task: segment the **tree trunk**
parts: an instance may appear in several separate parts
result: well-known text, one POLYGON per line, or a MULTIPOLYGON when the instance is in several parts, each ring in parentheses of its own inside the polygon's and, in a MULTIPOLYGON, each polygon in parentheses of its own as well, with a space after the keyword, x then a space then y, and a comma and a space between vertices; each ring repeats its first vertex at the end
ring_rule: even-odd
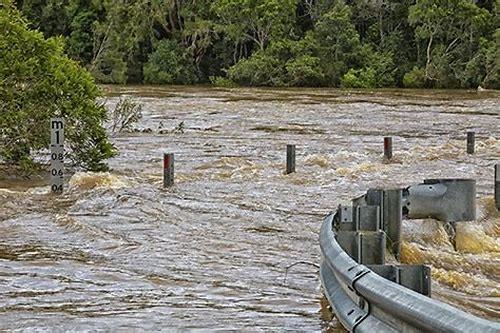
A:
POLYGON ((426 78, 431 79, 431 78, 428 73, 431 61, 431 50, 433 42, 433 34, 431 34, 429 40, 429 42, 427 46, 427 58, 425 72, 426 78))

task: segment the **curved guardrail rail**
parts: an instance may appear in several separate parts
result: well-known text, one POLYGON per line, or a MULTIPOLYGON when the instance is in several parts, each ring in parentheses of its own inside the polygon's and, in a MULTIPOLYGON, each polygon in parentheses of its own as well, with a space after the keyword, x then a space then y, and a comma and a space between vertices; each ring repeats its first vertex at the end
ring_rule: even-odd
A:
MULTIPOLYGON (((422 271, 427 273, 422 275, 418 288, 404 286, 408 281, 404 282, 397 277, 392 281, 386 276, 388 271, 396 266, 384 265, 384 259, 372 266, 358 263, 352 257, 357 257, 359 262, 373 261, 373 257, 361 255, 362 252, 376 252, 382 245, 385 251, 385 240, 376 246, 374 242, 362 244, 361 238, 365 231, 354 231, 356 237, 349 236, 353 231, 345 231, 339 230, 339 224, 342 224, 342 212, 345 208, 339 207, 338 211, 327 216, 323 223, 320 234, 320 245, 323 258, 320 268, 320 276, 325 295, 329 302, 335 315, 344 327, 352 332, 500 332, 500 323, 490 321, 472 315, 426 296, 430 294, 430 276, 428 269, 422 271), (347 241, 340 239, 347 235, 352 244, 354 239, 359 241, 353 246, 340 246, 347 241)), ((409 267, 404 265, 395 270, 400 273, 409 267)), ((367 235, 374 232, 368 230, 367 235)), ((359 202, 359 198, 354 200, 359 202)))

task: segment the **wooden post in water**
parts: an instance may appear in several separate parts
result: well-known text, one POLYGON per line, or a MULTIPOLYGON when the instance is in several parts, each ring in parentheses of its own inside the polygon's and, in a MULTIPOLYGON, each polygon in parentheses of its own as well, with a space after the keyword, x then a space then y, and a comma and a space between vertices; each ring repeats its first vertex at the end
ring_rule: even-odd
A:
POLYGON ((296 146, 294 145, 287 145, 287 150, 286 169, 286 174, 294 173, 295 171, 296 162, 295 159, 296 153, 295 155, 296 150, 296 146))
POLYGON ((164 171, 164 176, 163 183, 165 188, 174 186, 174 154, 172 153, 166 154, 165 152, 164 157, 164 168, 163 173, 164 171))
POLYGON ((384 157, 388 160, 392 159, 393 155, 393 142, 392 137, 385 137, 384 140, 384 157))
POLYGON ((470 154, 474 154, 475 152, 475 132, 471 131, 468 131, 467 134, 467 153, 470 154))
POLYGON ((495 186, 494 190, 495 202, 497 210, 500 210, 500 163, 497 163, 495 166, 495 186))

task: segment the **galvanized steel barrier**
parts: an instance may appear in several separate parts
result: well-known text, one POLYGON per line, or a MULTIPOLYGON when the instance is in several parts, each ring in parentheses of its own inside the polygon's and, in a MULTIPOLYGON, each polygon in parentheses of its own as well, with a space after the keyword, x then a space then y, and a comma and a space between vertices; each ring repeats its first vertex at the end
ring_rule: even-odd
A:
POLYGON ((320 233, 320 245, 323 258, 320 268, 320 276, 323 289, 335 315, 344 327, 353 332, 500 332, 500 324, 471 315, 452 306, 430 298, 431 291, 430 268, 423 265, 385 265, 385 249, 387 244, 390 251, 397 255, 402 215, 408 216, 412 201, 419 204, 417 216, 426 215, 423 203, 429 204, 429 216, 437 215, 447 222, 462 221, 475 216, 475 207, 468 205, 465 211, 463 203, 470 203, 471 198, 475 199, 475 182, 471 180, 447 180, 430 180, 416 186, 398 190, 371 190, 363 197, 354 199, 352 207, 339 206, 338 210, 325 218, 320 233), (456 202, 461 210, 458 214, 445 214, 439 207, 450 208, 450 201, 456 202), (392 238, 386 245, 386 237, 392 234, 392 238))

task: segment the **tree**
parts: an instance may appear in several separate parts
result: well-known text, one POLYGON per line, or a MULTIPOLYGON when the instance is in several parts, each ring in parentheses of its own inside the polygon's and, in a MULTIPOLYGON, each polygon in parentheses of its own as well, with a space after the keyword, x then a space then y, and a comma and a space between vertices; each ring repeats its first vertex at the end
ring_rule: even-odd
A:
POLYGON ((69 27, 69 31, 66 35, 67 41, 66 40, 68 54, 74 59, 85 65, 89 64, 92 60, 93 52, 94 24, 98 22, 102 14, 102 10, 101 6, 94 3, 96 1, 76 0, 70 0, 68 5, 66 8, 66 12, 70 20, 69 27))
POLYGON ((40 32, 29 30, 26 22, 8 0, 0 0, 0 78, 0 156, 4 162, 18 164, 27 169, 33 165, 33 157, 39 152, 49 147, 50 140, 49 127, 49 118, 57 116, 66 118, 66 134, 69 157, 75 165, 91 170, 106 170, 104 160, 114 155, 115 151, 107 136, 102 124, 106 117, 106 109, 96 101, 100 94, 91 75, 63 54, 64 45, 61 39, 45 39, 40 32))
POLYGON ((149 60, 144 66, 144 79, 146 83, 161 84, 188 84, 196 82, 195 68, 190 62, 185 50, 173 40, 163 40, 157 44, 154 52, 150 55, 149 60))
MULTIPOLYGON (((94 39, 93 56, 89 66, 89 70, 99 81, 107 83, 127 83, 130 75, 129 71, 133 69, 141 71, 144 59, 140 55, 141 52, 149 49, 151 41, 152 24, 151 13, 151 3, 147 0, 104 0, 101 5, 105 15, 104 20, 94 23, 94 39)), ((140 72, 137 76, 141 76, 140 72)))
POLYGON ((243 85, 328 86, 349 86, 366 87, 409 86, 453 88, 485 86, 490 88, 498 87, 498 43, 495 31, 499 25, 499 0, 15 0, 16 4, 32 22, 32 26, 43 32, 45 37, 62 36, 66 39, 67 51, 71 57, 87 67, 100 83, 153 82, 160 83, 225 82, 230 79, 243 85))
POLYGON ((361 65, 360 56, 361 50, 361 45, 359 35, 350 19, 351 11, 348 6, 339 2, 320 18, 316 24, 313 34, 319 51, 319 55, 325 65, 325 76, 329 78, 330 85, 338 85, 340 82, 340 78, 346 73, 349 68, 358 67, 361 65))
POLYGON ((280 38, 285 37, 290 34, 295 19, 295 15, 297 4, 297 0, 218 0, 213 3, 213 10, 218 16, 222 24, 224 24, 226 33, 234 40, 239 43, 249 40, 253 41, 257 45, 260 50, 264 50, 270 40, 274 38, 280 38))
POLYGON ((23 13, 28 19, 32 27, 41 31, 45 34, 46 37, 64 35, 68 33, 70 20, 67 13, 66 8, 68 4, 68 0, 24 0, 21 7, 23 13))
POLYGON ((484 33, 491 16, 487 10, 478 7, 472 1, 464 0, 417 0, 416 4, 409 8, 409 23, 415 27, 416 38, 426 41, 426 51, 425 74, 427 80, 434 81, 440 86, 453 86, 459 84, 458 80, 459 72, 464 70, 463 66, 472 58, 479 46, 479 37, 484 33))

